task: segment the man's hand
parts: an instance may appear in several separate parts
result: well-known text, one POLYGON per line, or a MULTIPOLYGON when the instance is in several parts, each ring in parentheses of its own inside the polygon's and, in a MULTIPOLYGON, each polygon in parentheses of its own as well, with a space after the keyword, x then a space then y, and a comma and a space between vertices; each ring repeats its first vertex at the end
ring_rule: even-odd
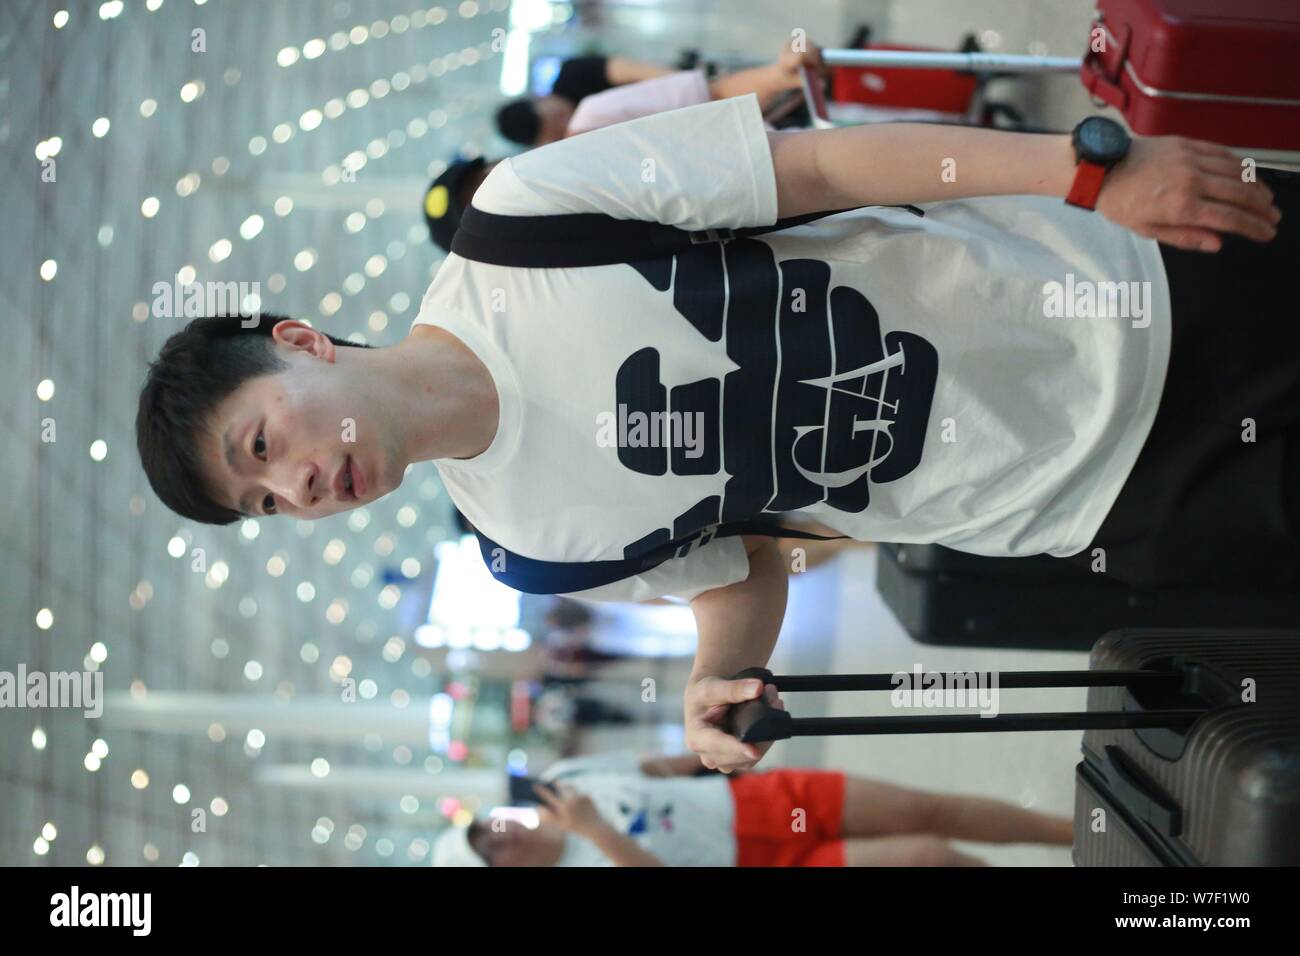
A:
POLYGON ((552 792, 549 788, 534 784, 534 792, 546 803, 546 807, 539 807, 538 814, 543 821, 557 826, 569 832, 585 836, 602 830, 606 825, 598 810, 588 796, 564 785, 555 784, 556 792, 552 792))
POLYGON ((701 677, 690 682, 686 690, 684 704, 686 740, 687 746, 698 754, 706 767, 727 773, 751 769, 772 746, 772 742, 744 743, 722 729, 729 706, 766 694, 769 704, 778 709, 785 709, 774 684, 763 685, 758 679, 730 680, 718 677, 701 677))
POLYGON ((809 43, 807 49, 800 53, 794 52, 788 44, 783 47, 775 65, 786 89, 798 89, 802 86, 798 67, 805 66, 818 78, 824 77, 826 70, 820 46, 809 43))
POLYGON ((537 811, 542 822, 558 826, 591 842, 617 866, 664 866, 663 861, 639 845, 635 839, 620 832, 603 818, 589 797, 565 785, 555 784, 556 792, 534 784, 534 790, 547 805, 537 811))
POLYGON ((684 695, 684 720, 687 746, 700 756, 705 768, 727 771, 752 768, 771 744, 744 744, 722 730, 718 724, 728 705, 757 697, 763 690, 759 680, 733 681, 719 675, 733 675, 749 667, 766 665, 777 639, 785 609, 789 576, 775 538, 745 535, 741 537, 748 556, 749 574, 745 580, 704 592, 691 600, 699 635, 695 661, 684 695))
POLYGON ((1107 218, 1143 236, 1180 248, 1196 251, 1218 251, 1223 243, 1218 233, 1234 233, 1262 243, 1272 240, 1281 215, 1274 203, 1272 192, 1264 182, 1242 182, 1242 160, 1226 147, 1214 143, 1176 136, 1133 139, 1128 155, 1105 175, 1096 210, 1107 218))
POLYGON ((820 48, 810 43, 806 52, 795 53, 787 43, 776 61, 761 66, 735 72, 716 78, 709 83, 710 97, 715 100, 752 93, 756 94, 761 109, 766 110, 783 92, 801 88, 799 66, 806 66, 820 77, 824 74, 825 69, 820 48))

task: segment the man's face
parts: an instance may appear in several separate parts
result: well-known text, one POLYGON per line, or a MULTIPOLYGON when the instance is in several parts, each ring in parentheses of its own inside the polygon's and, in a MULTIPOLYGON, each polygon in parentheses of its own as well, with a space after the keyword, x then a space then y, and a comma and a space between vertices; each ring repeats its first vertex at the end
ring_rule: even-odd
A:
POLYGON ((200 441, 201 458, 214 495, 221 504, 252 516, 276 514, 311 520, 343 512, 386 495, 399 485, 406 465, 398 453, 396 429, 372 390, 373 379, 355 361, 338 361, 339 353, 360 352, 347 347, 337 348, 324 335, 300 322, 287 320, 276 325, 273 336, 277 354, 288 363, 288 369, 247 380, 216 408, 200 441), (345 486, 344 475, 351 476, 351 490, 345 486))

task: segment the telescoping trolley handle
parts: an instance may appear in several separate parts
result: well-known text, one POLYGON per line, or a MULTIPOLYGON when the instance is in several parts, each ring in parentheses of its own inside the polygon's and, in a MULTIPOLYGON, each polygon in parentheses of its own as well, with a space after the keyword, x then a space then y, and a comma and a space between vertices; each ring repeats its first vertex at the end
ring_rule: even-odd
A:
MULTIPOLYGON (((1067 712, 1010 714, 987 717, 979 714, 813 718, 796 718, 784 710, 772 707, 761 697, 731 706, 726 716, 727 731, 743 742, 773 741, 801 736, 1024 731, 1159 728, 1188 728, 1207 708, 1173 708, 1138 711, 1067 712)), ((999 673, 997 687, 1009 689, 1120 686, 1134 690, 1175 690, 1182 684, 1182 674, 1176 670, 1132 670, 1128 671, 1031 671, 999 673)), ((778 676, 763 668, 753 667, 734 675, 731 680, 760 679, 782 691, 893 691, 900 685, 894 674, 778 676)), ((945 683, 955 677, 970 677, 972 672, 944 673, 945 683)), ((975 675, 991 684, 989 671, 975 675)))
MULTIPOLYGON (((1080 73, 1084 60, 1078 57, 1056 57, 997 53, 823 48, 822 61, 828 68, 845 67, 924 69, 945 69, 990 75, 1003 74, 1080 73)), ((798 70, 803 97, 814 129, 833 128, 836 124, 831 120, 821 87, 807 67, 801 65, 798 70)))
POLYGON ((1078 73, 1082 66, 1082 57, 1054 57, 1019 54, 1002 54, 982 52, 959 52, 830 48, 822 48, 822 60, 829 67, 861 67, 923 69, 951 69, 961 71, 1027 74, 1032 73, 1078 73))

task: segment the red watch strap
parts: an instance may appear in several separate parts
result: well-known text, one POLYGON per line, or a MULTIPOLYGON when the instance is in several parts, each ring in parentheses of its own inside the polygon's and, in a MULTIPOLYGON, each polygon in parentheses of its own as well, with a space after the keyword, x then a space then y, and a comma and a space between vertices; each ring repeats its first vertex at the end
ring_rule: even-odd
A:
POLYGON ((1070 190, 1065 199, 1066 203, 1090 210, 1094 210, 1107 170, 1103 165, 1082 161, 1077 164, 1076 175, 1070 190))

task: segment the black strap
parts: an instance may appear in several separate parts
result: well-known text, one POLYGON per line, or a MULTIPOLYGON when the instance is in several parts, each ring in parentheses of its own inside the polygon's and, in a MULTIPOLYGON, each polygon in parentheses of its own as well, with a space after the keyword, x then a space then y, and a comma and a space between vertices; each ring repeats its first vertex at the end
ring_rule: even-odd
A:
MULTIPOLYGON (((794 718, 790 712, 772 706, 762 696, 731 706, 723 719, 728 732, 743 742, 765 742, 800 736, 918 733, 995 732, 1162 728, 1186 730, 1212 708, 1203 700, 1191 706, 1097 711, 1002 714, 991 717, 980 714, 942 714, 860 717, 794 718)), ((1178 689, 1185 683, 1181 667, 1131 671, 1005 672, 997 675, 1000 688, 1039 687, 1121 686, 1133 691, 1140 688, 1178 689)), ((751 666, 731 676, 731 680, 757 678, 779 690, 898 690, 897 674, 778 676, 765 668, 751 666)), ((976 673, 983 687, 991 686, 991 673, 968 672, 963 677, 976 673)))
MULTIPOLYGON (((705 243, 723 243, 805 224, 849 209, 828 210, 781 219, 769 226, 690 231, 652 221, 622 220, 598 212, 534 216, 508 216, 484 212, 471 204, 464 209, 451 251, 465 259, 515 268, 566 268, 628 263, 670 256, 705 243)), ((638 558, 583 562, 557 562, 528 558, 510 551, 475 529, 484 560, 495 579, 523 593, 562 594, 584 591, 646 572, 670 559, 688 554, 691 547, 715 538, 745 534, 835 541, 847 535, 824 536, 785 527, 762 518, 712 525, 655 548, 638 558)), ((922 217, 925 212, 912 205, 901 205, 914 214, 922 217)))
MULTIPOLYGON (((668 256, 701 244, 726 242, 790 228, 856 208, 829 210, 781 219, 769 226, 691 231, 651 221, 617 219, 599 212, 534 216, 507 216, 484 212, 471 204, 465 208, 450 250, 463 258, 495 265, 524 268, 565 268, 627 263, 668 256)), ((921 217, 925 213, 913 205, 894 207, 904 208, 921 217)))
POLYGON ((647 572, 670 559, 688 554, 692 546, 701 546, 714 538, 748 534, 772 537, 829 540, 844 539, 846 535, 827 536, 788 527, 762 519, 749 519, 705 527, 689 535, 667 542, 636 558, 581 562, 544 560, 524 557, 506 549, 475 528, 483 560, 496 580, 518 591, 534 594, 568 594, 595 588, 647 572))

